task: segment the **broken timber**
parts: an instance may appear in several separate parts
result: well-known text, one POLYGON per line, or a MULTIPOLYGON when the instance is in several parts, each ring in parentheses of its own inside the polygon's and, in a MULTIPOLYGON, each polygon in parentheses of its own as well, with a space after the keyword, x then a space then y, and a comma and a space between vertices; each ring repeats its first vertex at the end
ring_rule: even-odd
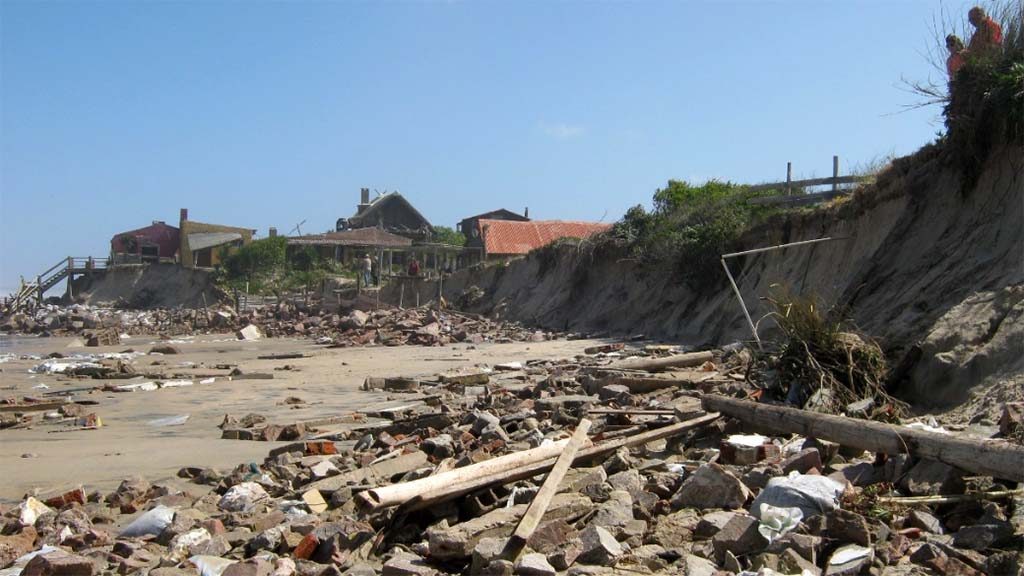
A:
POLYGON ((821 439, 864 450, 889 454, 907 453, 919 457, 934 460, 972 472, 1018 482, 1024 481, 1024 446, 1017 446, 1001 441, 980 441, 858 419, 814 413, 792 408, 765 404, 713 395, 702 397, 705 410, 714 410, 757 428, 778 433, 795 433, 810 438, 821 439))
POLYGON ((703 352, 685 353, 662 358, 628 360, 610 366, 610 368, 617 369, 641 370, 649 372, 657 372, 673 368, 698 366, 714 359, 712 351, 705 351, 703 352))
POLYGON ((549 445, 514 453, 455 469, 416 480, 373 489, 362 493, 358 496, 363 504, 373 509, 396 506, 420 496, 444 489, 475 477, 488 477, 501 474, 533 463, 548 460, 556 456, 564 450, 568 440, 564 440, 549 445))
MULTIPOLYGON (((421 492, 405 502, 400 503, 405 511, 419 510, 475 491, 494 484, 505 484, 541 474, 551 469, 556 462, 553 456, 547 459, 495 474, 485 475, 476 474, 459 483, 447 484, 433 492, 421 492)), ((633 436, 615 439, 583 450, 577 453, 574 462, 583 461, 613 453, 620 448, 640 446, 654 441, 680 435, 690 430, 702 427, 721 417, 716 413, 710 413, 693 419, 659 428, 633 436)), ((421 481, 418 480, 359 493, 356 497, 359 504, 367 512, 389 507, 380 503, 377 494, 381 491, 421 481)), ((451 472, 468 469, 471 465, 451 472)))
POLYGON ((576 454, 586 441, 591 422, 584 418, 580 422, 562 453, 559 456, 544 482, 531 502, 513 534, 512 538, 514 542, 524 544, 528 541, 538 526, 552 499, 555 495, 562 480, 575 459, 576 454))

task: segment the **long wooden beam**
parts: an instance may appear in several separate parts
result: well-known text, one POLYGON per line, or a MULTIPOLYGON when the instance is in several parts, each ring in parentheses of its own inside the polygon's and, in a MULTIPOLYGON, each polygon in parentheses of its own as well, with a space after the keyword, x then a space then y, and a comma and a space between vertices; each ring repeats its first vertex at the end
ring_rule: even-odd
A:
POLYGON ((794 408, 766 404, 715 395, 704 395, 703 408, 716 411, 762 430, 778 433, 794 433, 869 451, 891 454, 907 453, 916 456, 941 462, 972 472, 1018 482, 1024 481, 1024 447, 997 440, 977 440, 859 419, 808 412, 794 408))
MULTIPOLYGON (((405 511, 419 510, 475 491, 496 484, 506 484, 519 480, 532 477, 550 470, 556 462, 556 457, 487 475, 467 474, 462 482, 449 483, 426 490, 409 490, 407 485, 415 481, 388 486, 359 493, 356 497, 357 502, 364 511, 373 511, 400 504, 405 511), (391 496, 397 494, 409 499, 401 502, 391 496), (384 500, 380 495, 382 489, 386 495, 384 500)), ((680 435, 690 430, 707 425, 720 417, 716 412, 682 422, 666 426, 639 434, 607 441, 578 452, 573 462, 581 461, 610 454, 622 447, 635 447, 658 440, 680 435)), ((463 470, 476 465, 471 465, 458 470, 463 470)), ((426 488, 422 485, 414 488, 426 488)))

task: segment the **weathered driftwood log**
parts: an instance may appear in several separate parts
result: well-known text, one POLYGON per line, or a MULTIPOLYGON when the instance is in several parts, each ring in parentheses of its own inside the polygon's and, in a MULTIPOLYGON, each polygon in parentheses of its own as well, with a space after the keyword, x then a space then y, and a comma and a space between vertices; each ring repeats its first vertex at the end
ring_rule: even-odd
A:
POLYGON ((611 366, 611 368, 618 369, 641 370, 651 372, 657 372, 674 368, 698 366, 713 359, 713 353, 709 351, 688 353, 670 356, 662 358, 650 358, 630 360, 623 361, 611 366))
MULTIPOLYGON (((373 511, 396 505, 393 495, 399 492, 403 497, 409 496, 408 500, 400 503, 405 511, 419 510, 475 491, 496 484, 505 484, 519 480, 532 477, 550 470, 555 464, 555 457, 489 475, 476 475, 464 474, 467 478, 462 482, 448 484, 429 491, 411 490, 406 487, 394 489, 388 497, 388 504, 382 504, 379 494, 382 489, 386 493, 395 487, 420 481, 414 481, 380 488, 360 493, 356 497, 357 502, 364 510, 373 511)), ((719 418, 719 414, 713 413, 632 436, 616 439, 579 451, 573 461, 576 462, 610 454, 619 448, 639 446, 658 440, 680 435, 690 430, 704 426, 719 418)), ((474 465, 451 471, 465 470, 474 465)))
POLYGON ((795 433, 860 449, 889 454, 907 453, 923 458, 939 461, 971 472, 1019 482, 1024 480, 1024 447, 997 440, 976 440, 864 420, 809 412, 793 408, 765 404, 714 395, 703 396, 703 408, 717 411, 760 429, 777 433, 795 433))
POLYGON ((512 536, 513 541, 525 544, 538 526, 567 471, 571 466, 579 449, 587 443, 587 434, 592 423, 584 418, 580 422, 562 453, 558 457, 554 465, 528 507, 512 536))

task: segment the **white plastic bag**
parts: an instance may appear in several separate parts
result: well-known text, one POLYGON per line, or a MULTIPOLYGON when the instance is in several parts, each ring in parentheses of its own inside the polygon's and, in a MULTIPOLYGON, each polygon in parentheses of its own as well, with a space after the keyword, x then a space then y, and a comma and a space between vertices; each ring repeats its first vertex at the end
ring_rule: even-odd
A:
POLYGON ((772 506, 768 504, 762 503, 759 511, 760 523, 758 527, 758 532, 770 542, 798 527, 803 517, 802 511, 796 507, 784 508, 772 506))
POLYGON ((231 565, 238 561, 214 556, 200 555, 189 558, 189 562, 193 564, 199 571, 201 576, 219 576, 231 565))
POLYGON ((121 531, 119 537, 129 538, 146 536, 150 535, 155 536, 160 534, 165 528, 171 524, 174 518, 175 510, 166 506, 160 505, 140 515, 121 531))
POLYGON ((243 512, 251 510, 257 504, 269 498, 269 496, 262 486, 254 482, 244 482, 234 486, 228 490, 218 503, 219 508, 226 511, 239 512, 243 512))
POLYGON ((765 504, 778 508, 799 508, 804 518, 822 514, 837 508, 839 498, 845 490, 845 486, 825 476, 815 475, 802 475, 794 470, 787 477, 777 477, 770 480, 767 485, 756 497, 751 507, 752 514, 760 520, 760 505, 765 504))

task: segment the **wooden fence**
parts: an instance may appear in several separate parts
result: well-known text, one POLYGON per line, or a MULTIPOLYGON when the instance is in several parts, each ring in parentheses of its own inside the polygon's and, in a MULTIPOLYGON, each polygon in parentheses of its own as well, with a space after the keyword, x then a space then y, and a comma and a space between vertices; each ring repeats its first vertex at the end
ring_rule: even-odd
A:
POLYGON ((787 161, 787 179, 783 181, 756 185, 748 187, 748 191, 783 190, 786 194, 777 196, 754 198, 749 201, 751 204, 796 206, 813 204, 830 200, 849 193, 849 191, 839 189, 839 185, 860 183, 869 180, 869 177, 848 175, 849 176, 839 176, 839 156, 833 156, 833 177, 792 181, 792 163, 787 161), (823 192, 804 194, 794 194, 793 190, 822 185, 831 185, 831 190, 823 192))

